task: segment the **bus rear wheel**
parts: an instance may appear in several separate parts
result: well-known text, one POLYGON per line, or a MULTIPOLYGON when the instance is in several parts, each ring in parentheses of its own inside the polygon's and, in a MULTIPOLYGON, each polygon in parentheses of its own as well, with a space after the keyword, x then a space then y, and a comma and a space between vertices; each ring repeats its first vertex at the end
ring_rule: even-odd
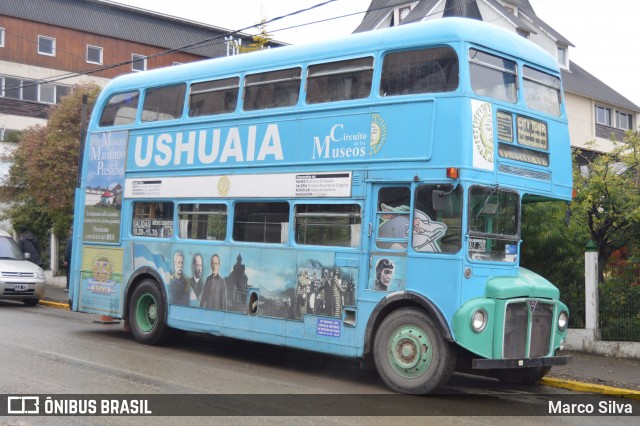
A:
POLYGON ((153 345, 159 345, 167 343, 172 338, 172 329, 166 325, 166 304, 158 283, 152 280, 143 280, 133 291, 129 305, 129 323, 131 331, 136 341, 144 344, 153 345))
POLYGON ((426 394, 447 383, 455 367, 455 352, 450 344, 444 338, 433 320, 421 310, 412 308, 404 308, 391 313, 381 324, 376 334, 374 342, 374 360, 379 374, 387 386, 398 393, 417 394, 426 394))

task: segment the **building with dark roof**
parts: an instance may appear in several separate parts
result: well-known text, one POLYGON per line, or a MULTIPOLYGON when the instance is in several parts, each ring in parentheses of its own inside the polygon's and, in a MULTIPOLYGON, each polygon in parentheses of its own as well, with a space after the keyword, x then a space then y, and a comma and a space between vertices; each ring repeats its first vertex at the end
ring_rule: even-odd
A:
POLYGON ((640 117, 640 107, 635 104, 577 65, 569 59, 569 51, 573 44, 537 16, 528 0, 372 0, 367 12, 360 24, 354 32, 368 31, 416 22, 453 16, 459 16, 489 22, 515 32, 540 46, 556 58, 562 73, 572 147, 584 148, 589 141, 596 140, 596 150, 607 151, 613 148, 609 138, 613 135, 617 140, 622 140, 626 130, 637 130, 640 117))
POLYGON ((79 82, 91 80, 102 86, 118 75, 227 55, 237 48, 232 42, 242 39, 245 45, 252 42, 251 35, 128 6, 105 0, 1 0, 0 5, 0 102, 0 140, 5 140, 10 132, 46 122, 48 108, 69 91, 69 87, 79 82))

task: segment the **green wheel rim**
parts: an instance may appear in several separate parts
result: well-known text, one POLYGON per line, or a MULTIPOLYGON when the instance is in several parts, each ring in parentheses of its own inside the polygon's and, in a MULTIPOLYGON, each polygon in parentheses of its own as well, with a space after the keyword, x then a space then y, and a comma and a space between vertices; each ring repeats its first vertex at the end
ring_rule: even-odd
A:
POLYGON ((433 352, 431 342, 426 332, 419 327, 412 325, 407 325, 397 329, 390 337, 388 351, 389 361, 393 369, 400 375, 406 378, 415 378, 424 374, 430 367, 432 360, 433 352))
POLYGON ((158 318, 158 308, 156 298, 150 293, 144 293, 138 300, 136 304, 136 322, 141 331, 145 332, 150 332, 154 327, 158 318))

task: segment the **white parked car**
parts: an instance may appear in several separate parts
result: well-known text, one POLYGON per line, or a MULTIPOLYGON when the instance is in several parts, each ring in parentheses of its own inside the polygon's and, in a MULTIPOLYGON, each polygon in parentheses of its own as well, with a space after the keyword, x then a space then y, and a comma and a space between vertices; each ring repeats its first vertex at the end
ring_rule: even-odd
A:
POLYGON ((40 299, 44 297, 45 289, 45 275, 43 269, 26 259, 25 255, 21 252, 16 242, 7 232, 0 230, 0 299, 16 300, 21 301, 28 306, 33 306, 37 305, 40 299))

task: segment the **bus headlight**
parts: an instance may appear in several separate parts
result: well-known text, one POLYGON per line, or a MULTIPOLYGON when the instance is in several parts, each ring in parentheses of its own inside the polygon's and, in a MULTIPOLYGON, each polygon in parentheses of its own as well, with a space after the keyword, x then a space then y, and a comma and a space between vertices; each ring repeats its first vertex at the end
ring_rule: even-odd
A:
POLYGON ((568 314, 565 310, 561 311, 558 317, 558 328, 560 332, 564 332, 567 328, 568 324, 568 314))
POLYGON ((474 332, 479 333, 483 331, 486 327, 488 320, 488 315, 487 311, 483 308, 478 308, 473 312, 471 320, 471 325, 474 332))

